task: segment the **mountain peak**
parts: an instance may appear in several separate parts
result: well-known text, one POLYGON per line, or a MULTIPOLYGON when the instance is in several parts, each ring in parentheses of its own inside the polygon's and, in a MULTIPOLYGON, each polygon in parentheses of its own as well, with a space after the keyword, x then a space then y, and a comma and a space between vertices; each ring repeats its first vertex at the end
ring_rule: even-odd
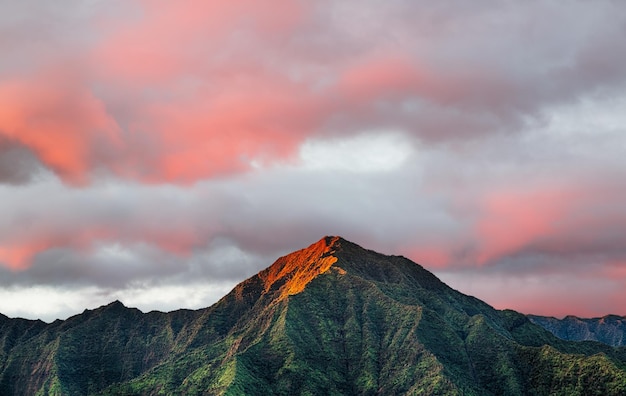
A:
POLYGON ((280 290, 279 298, 281 298, 300 293, 309 282, 319 275, 329 270, 338 259, 333 255, 345 240, 340 237, 334 236, 326 236, 308 247, 294 252, 280 258, 271 266, 258 274, 263 282, 265 292, 280 290))
POLYGON ((406 282, 418 284, 428 289, 439 289, 447 287, 432 274, 419 265, 401 256, 389 256, 366 249, 339 236, 326 236, 308 247, 294 252, 280 258, 272 265, 258 274, 256 279, 260 279, 263 294, 271 294, 279 299, 302 292, 308 283, 331 269, 341 275, 349 273, 360 278, 382 283, 395 284, 406 282))
POLYGON ((106 305, 100 306, 101 307, 95 309, 93 312, 107 312, 116 313, 123 312, 129 309, 122 302, 118 300, 116 300, 106 305))
POLYGON ((125 306, 121 301, 116 299, 116 300, 108 304, 111 307, 125 307, 125 306))
POLYGON ((344 246, 348 244, 354 245, 354 243, 348 241, 340 236, 325 236, 315 243, 306 248, 300 250, 307 250, 312 249, 317 251, 317 250, 321 249, 331 253, 336 251, 340 249, 344 246))
POLYGON ((421 266, 404 257, 380 254, 338 237, 325 237, 308 247, 278 259, 272 266, 244 281, 213 306, 203 310, 145 314, 118 301, 53 324, 0 317, 0 395, 48 394, 59 388, 65 393, 86 395, 169 394, 195 394, 200 390, 212 394, 463 394, 468 395, 577 394, 623 395, 626 388, 626 356, 618 349, 596 343, 579 344, 561 341, 514 311, 498 311, 483 302, 449 288, 421 266))

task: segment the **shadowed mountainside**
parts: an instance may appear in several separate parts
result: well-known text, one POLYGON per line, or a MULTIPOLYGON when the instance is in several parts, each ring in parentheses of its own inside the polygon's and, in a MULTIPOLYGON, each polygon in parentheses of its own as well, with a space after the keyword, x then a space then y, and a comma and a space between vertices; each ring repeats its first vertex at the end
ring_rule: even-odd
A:
POLYGON ((420 266, 403 257, 378 254, 337 237, 326 237, 309 247, 278 259, 273 265, 237 286, 212 307, 196 311, 182 310, 168 313, 152 312, 145 314, 116 302, 53 324, 0 317, 0 394, 5 395, 361 395, 626 395, 626 348, 615 348, 595 342, 578 343, 561 340, 515 311, 497 311, 484 302, 451 289, 420 266))
POLYGON ((584 341, 588 340, 601 342, 613 346, 626 346, 626 317, 622 317, 615 315, 608 315, 601 318, 597 318, 585 319, 574 316, 568 316, 562 319, 551 317, 532 315, 527 315, 531 322, 541 326, 560 338, 565 340, 576 341, 584 341))

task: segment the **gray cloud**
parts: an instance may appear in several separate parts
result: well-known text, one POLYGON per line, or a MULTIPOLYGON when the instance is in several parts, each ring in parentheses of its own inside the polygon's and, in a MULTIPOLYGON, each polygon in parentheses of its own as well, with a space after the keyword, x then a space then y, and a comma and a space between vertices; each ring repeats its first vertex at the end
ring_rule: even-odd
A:
MULTIPOLYGON (((69 2, 64 6, 49 7, 32 1, 6 6, 9 11, 0 21, 7 37, 22 38, 2 43, 4 51, 16 52, 15 61, 3 60, 9 82, 13 77, 32 82, 45 71, 75 94, 57 97, 57 111, 84 115, 76 120, 79 137, 75 155, 84 157, 77 164, 59 161, 44 154, 52 148, 37 140, 23 138, 23 144, 34 146, 43 163, 68 180, 83 182, 102 172, 137 180, 187 182, 249 170, 243 158, 258 157, 282 162, 308 137, 355 135, 366 129, 399 128, 425 142, 464 141, 495 134, 523 133, 529 123, 543 122, 545 107, 573 104, 582 99, 620 95, 626 80, 626 50, 623 38, 626 22, 626 9, 616 2, 573 2, 566 5, 541 2, 503 3, 478 2, 469 7, 461 2, 445 1, 436 6, 404 1, 358 3, 329 1, 303 6, 302 15, 277 35, 259 27, 276 23, 275 16, 259 13, 257 22, 246 24, 228 14, 218 32, 166 17, 168 10, 153 4, 152 14, 121 1, 106 9, 101 2, 69 2), (216 105, 223 115, 233 109, 219 107, 223 101, 250 108, 263 101, 267 106, 234 122, 213 113, 216 105), (220 151, 207 144, 206 154, 215 160, 201 163, 196 147, 198 138, 223 144, 220 151), (180 155, 199 165, 192 170, 178 163, 181 174, 170 175, 168 164, 180 155), (247 152, 222 154, 232 139, 250 140, 247 152), (164 29, 155 31, 161 12, 177 34, 172 36, 164 29), (144 45, 152 49, 140 53, 123 47, 144 45), (31 71, 11 64, 15 62, 39 69, 31 71), (59 68, 73 71, 71 77, 60 74, 59 68), (49 46, 36 44, 46 37, 49 46), (196 34, 186 34, 186 29, 197 29, 196 34), (133 57, 119 64, 126 54, 133 57), (177 130, 176 138, 166 128, 177 130)), ((27 108, 36 117, 46 117, 45 109, 27 108)), ((60 88, 43 86, 42 93, 60 88)))
MULTIPOLYGON (((458 273, 476 279, 475 291, 507 276, 531 279, 569 274, 568 284, 575 285, 590 277, 614 286, 626 262, 625 161, 626 50, 625 46, 626 8, 616 2, 573 2, 566 5, 546 2, 503 3, 445 1, 427 5, 406 1, 326 2, 303 5, 302 15, 276 27, 274 17, 262 14, 248 24, 224 16, 224 32, 215 33, 203 24, 164 18, 177 30, 159 30, 149 15, 127 3, 81 2, 52 7, 33 1, 1 5, 12 12, 0 13, 0 38, 0 49, 15 56, 0 61, 0 103, 16 110, 11 118, 0 111, 0 282, 2 292, 49 288, 56 293, 91 293, 102 298, 125 296, 147 308, 176 307, 176 288, 209 286, 221 290, 267 266, 280 255, 305 246, 326 235, 340 235, 374 250, 407 256, 460 282, 458 273), (147 37, 157 45, 136 54, 147 37), (158 289, 169 301, 149 293, 158 289)), ((193 307, 211 301, 199 291, 193 307)), ((593 304, 616 298, 597 292, 593 304)))
POLYGON ((41 172, 42 167, 36 156, 32 152, 22 145, 7 141, 3 141, 0 137, 0 183, 17 184, 21 184, 29 182, 35 178, 37 174, 41 172))

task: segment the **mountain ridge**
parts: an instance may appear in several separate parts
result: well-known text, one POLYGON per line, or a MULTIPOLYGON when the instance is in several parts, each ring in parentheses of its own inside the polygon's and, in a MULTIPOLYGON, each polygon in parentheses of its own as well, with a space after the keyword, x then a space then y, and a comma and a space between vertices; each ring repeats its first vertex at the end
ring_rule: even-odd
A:
POLYGON ((505 395, 592 394, 615 395, 626 394, 626 348, 615 348, 592 342, 578 343, 561 340, 515 311, 498 311, 482 301, 452 289, 422 267, 404 257, 381 255, 338 237, 326 237, 308 247, 281 257, 271 266, 244 281, 210 308, 144 313, 117 302, 50 324, 11 319, 0 322, 0 395, 151 395, 202 394, 296 395, 301 394, 358 395, 391 394, 505 395))
POLYGON ((582 318, 572 315, 568 315, 562 319, 558 319, 554 317, 534 315, 526 315, 532 322, 541 326, 546 329, 559 338, 572 341, 598 341, 613 346, 626 346, 626 316, 622 316, 610 314, 602 317, 588 318, 582 318))

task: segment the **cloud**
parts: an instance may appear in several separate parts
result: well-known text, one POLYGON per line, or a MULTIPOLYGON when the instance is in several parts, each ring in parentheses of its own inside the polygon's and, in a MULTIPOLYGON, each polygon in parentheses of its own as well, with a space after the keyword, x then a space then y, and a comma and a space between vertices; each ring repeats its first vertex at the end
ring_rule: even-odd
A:
POLYGON ((70 182, 80 184, 86 181, 90 171, 106 161, 104 150, 108 153, 107 146, 118 146, 122 144, 118 136, 119 130, 116 123, 106 112, 104 104, 92 95, 90 91, 81 85, 80 77, 73 70, 57 70, 43 72, 28 79, 15 79, 0 83, 0 136, 27 148, 36 155, 40 162, 70 182))
POLYGON ((370 2, 358 6, 331 1, 312 4, 277 0, 272 7, 244 0, 217 5, 194 2, 166 2, 116 3, 107 11, 97 2, 80 5, 75 12, 63 13, 31 3, 11 7, 18 19, 4 21, 6 34, 29 44, 24 49, 9 41, 2 44, 5 50, 21 48, 14 60, 3 62, 6 76, 0 86, 0 136, 23 144, 46 166, 69 183, 84 184, 105 172, 121 178, 151 182, 193 183, 211 177, 249 171, 252 163, 290 160, 297 156, 298 147, 309 138, 341 135, 354 136, 371 129, 400 129, 421 141, 435 142, 521 132, 530 120, 540 119, 543 107, 564 104, 592 95, 608 95, 623 88, 626 66, 622 40, 625 12, 611 1, 597 4, 577 3, 568 8, 542 3, 490 5, 480 3, 470 10, 453 1, 433 7, 397 1, 381 4, 370 2), (53 50, 33 46, 32 41, 50 35, 53 50), (30 65, 22 71, 15 70, 21 62, 30 65))
POLYGON ((514 309, 522 313, 560 317, 568 315, 576 315, 580 317, 600 317, 609 314, 624 314, 620 309, 620 302, 626 297, 623 279, 605 278, 596 278, 577 273, 562 273, 540 276, 528 275, 513 277, 509 275, 477 272, 447 273, 437 273, 442 280, 451 286, 466 293, 489 302, 497 309, 514 309))
POLYGON ((401 167, 409 158, 412 153, 412 143, 401 133, 390 131, 375 131, 347 138, 336 138, 328 140, 312 139, 305 141, 300 147, 299 157, 302 167, 308 169, 335 170, 354 172, 387 172, 401 167))
POLYGON ((223 296, 236 285, 232 282, 220 282, 208 283, 201 284, 173 285, 153 286, 146 287, 141 285, 119 290, 94 287, 79 287, 70 289, 61 287, 41 286, 33 286, 21 288, 10 288, 0 289, 0 311, 10 317, 20 317, 32 319, 39 319, 49 322, 59 319, 64 319, 82 312, 86 309, 94 309, 116 300, 122 301, 126 306, 138 308, 145 312, 157 310, 162 311, 171 311, 181 309, 197 309, 207 307, 223 296))
POLYGON ((34 154, 25 147, 15 142, 0 140, 0 183, 17 184, 21 184, 29 182, 41 171, 41 165, 34 154))
POLYGON ((427 6, 405 1, 315 2, 276 1, 270 4, 244 0, 216 4, 194 1, 90 2, 67 0, 59 7, 28 1, 7 5, 0 17, 0 51, 13 55, 0 60, 0 268, 3 291, 17 297, 34 288, 71 309, 68 299, 82 294, 101 302, 114 295, 149 306, 174 307, 180 300, 174 293, 185 284, 230 285, 267 266, 278 256, 307 245, 326 235, 341 235, 371 249, 407 257, 446 274, 476 276, 474 291, 496 305, 529 310, 540 300, 522 300, 523 292, 499 296, 517 278, 533 292, 555 299, 554 311, 564 312, 566 299, 538 290, 553 281, 578 288, 590 279, 594 305, 579 309, 584 313, 618 309, 626 252, 624 198, 626 51, 623 41, 626 13, 616 2, 557 4, 538 2, 492 4, 445 1, 427 6), (151 290, 163 290, 163 299, 151 290))

